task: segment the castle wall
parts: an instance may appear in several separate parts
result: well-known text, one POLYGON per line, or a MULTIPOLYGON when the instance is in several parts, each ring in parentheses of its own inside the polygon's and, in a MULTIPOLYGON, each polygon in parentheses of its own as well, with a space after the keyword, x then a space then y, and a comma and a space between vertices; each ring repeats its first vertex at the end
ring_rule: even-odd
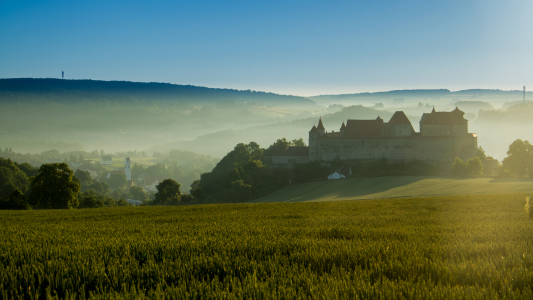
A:
POLYGON ((413 130, 411 124, 389 124, 389 136, 397 136, 395 137, 404 136, 410 136, 413 134, 413 130))
POLYGON ((446 136, 463 137, 468 133, 468 129, 467 125, 421 125, 421 136, 446 136))
POLYGON ((385 158, 391 162, 396 162, 416 160, 439 164, 446 163, 452 163, 455 156, 465 159, 472 158, 477 150, 477 137, 473 136, 461 138, 455 138, 451 136, 444 136, 442 137, 399 137, 377 138, 345 139, 319 139, 315 141, 316 147, 314 150, 310 149, 310 160, 334 161, 335 160, 368 160, 385 158))
POLYGON ((309 160, 309 156, 265 156, 264 159, 265 162, 272 167, 277 167, 294 168, 295 164, 300 164, 307 163, 311 160, 309 160))

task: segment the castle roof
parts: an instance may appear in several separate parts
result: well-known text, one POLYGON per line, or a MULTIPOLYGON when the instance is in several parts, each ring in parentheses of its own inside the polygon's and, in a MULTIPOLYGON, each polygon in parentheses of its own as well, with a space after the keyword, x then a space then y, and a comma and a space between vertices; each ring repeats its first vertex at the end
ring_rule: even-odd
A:
POLYGON ((423 114, 422 118, 420 122, 421 125, 464 125, 469 121, 463 118, 464 113, 458 109, 451 112, 437 112, 433 109, 432 113, 428 114, 423 114))
POLYGON ((423 113, 423 114, 419 123, 421 124, 425 122, 424 121, 432 114, 428 113, 423 113))
POLYGON ((465 113, 459 109, 458 108, 456 105, 456 109, 452 111, 453 114, 460 115, 462 117, 465 113))
POLYGON ((346 127, 344 122, 343 122, 341 127, 340 130, 346 130, 346 127))
POLYGON ((317 129, 325 129, 322 122, 321 118, 320 116, 318 127, 317 125, 317 129))
POLYGON ((313 126, 309 133, 319 133, 318 129, 316 128, 317 127, 313 125, 313 126))
POLYGON ((349 120, 347 121, 345 137, 373 136, 381 136, 383 122, 382 118, 374 120, 349 120))
POLYGON ((309 156, 309 148, 306 146, 289 146, 285 147, 273 147, 269 149, 264 150, 263 156, 309 156))
POLYGON ((411 123, 403 111, 396 111, 389 121, 388 123, 391 124, 411 124, 411 123))

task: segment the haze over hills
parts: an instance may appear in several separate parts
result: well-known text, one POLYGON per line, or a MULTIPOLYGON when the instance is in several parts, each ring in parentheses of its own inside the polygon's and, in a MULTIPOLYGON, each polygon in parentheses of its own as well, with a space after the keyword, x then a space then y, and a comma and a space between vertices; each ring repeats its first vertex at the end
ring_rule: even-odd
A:
MULTIPOLYGON (((302 138, 307 141, 308 131, 322 117, 327 130, 338 130, 342 121, 349 119, 375 119, 378 114, 387 122, 394 111, 404 111, 410 120, 415 131, 419 130, 420 116, 434 108, 438 111, 451 111, 457 106, 468 114, 464 115, 470 122, 469 131, 478 134, 478 144, 487 150, 487 154, 499 159, 504 157, 510 143, 516 139, 533 140, 533 136, 527 128, 531 123, 528 117, 533 109, 530 104, 517 109, 512 109, 513 105, 522 104, 523 91, 512 91, 473 89, 458 91, 451 91, 447 89, 411 90, 398 90, 383 92, 302 97, 246 90, 220 89, 176 84, 115 81, 44 79, 20 78, 16 79, 0 79, 0 147, 12 147, 14 151, 36 153, 52 149, 61 151, 74 150, 103 150, 107 152, 136 150, 161 152, 178 149, 222 157, 238 143, 254 141, 265 147, 281 137, 289 139, 302 138)), ((526 100, 533 99, 533 93, 526 92, 526 100)))
MULTIPOLYGON (((389 102, 393 105, 415 104, 419 102, 427 103, 438 106, 442 106, 453 105, 454 102, 463 101, 483 101, 497 103, 500 107, 505 103, 523 100, 523 90, 517 90, 507 91, 496 89, 470 89, 455 91, 451 91, 447 89, 421 89, 417 90, 396 90, 379 92, 330 95, 321 95, 308 97, 319 104, 330 103, 375 103, 380 102, 385 103, 389 102)), ((526 98, 530 100, 533 96, 533 92, 526 92, 526 98)))

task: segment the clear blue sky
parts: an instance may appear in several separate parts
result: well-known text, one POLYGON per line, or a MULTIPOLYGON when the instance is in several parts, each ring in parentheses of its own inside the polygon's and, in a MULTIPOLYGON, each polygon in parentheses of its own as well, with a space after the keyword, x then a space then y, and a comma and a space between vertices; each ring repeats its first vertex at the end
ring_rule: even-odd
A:
POLYGON ((470 88, 521 89, 523 85, 533 87, 533 0, 431 1, 129 1, 48 1, 0 0, 0 78, 29 77, 60 77, 62 69, 68 79, 148 81, 267 91, 287 94, 306 95, 425 88, 465 89, 470 88))

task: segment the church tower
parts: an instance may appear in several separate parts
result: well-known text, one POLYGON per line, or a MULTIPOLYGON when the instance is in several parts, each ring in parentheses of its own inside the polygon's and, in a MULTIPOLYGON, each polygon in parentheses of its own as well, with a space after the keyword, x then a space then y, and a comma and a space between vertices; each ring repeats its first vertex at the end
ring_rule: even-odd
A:
POLYGON ((125 173, 128 182, 131 182, 131 164, 130 159, 131 158, 127 157, 125 159, 125 173))

